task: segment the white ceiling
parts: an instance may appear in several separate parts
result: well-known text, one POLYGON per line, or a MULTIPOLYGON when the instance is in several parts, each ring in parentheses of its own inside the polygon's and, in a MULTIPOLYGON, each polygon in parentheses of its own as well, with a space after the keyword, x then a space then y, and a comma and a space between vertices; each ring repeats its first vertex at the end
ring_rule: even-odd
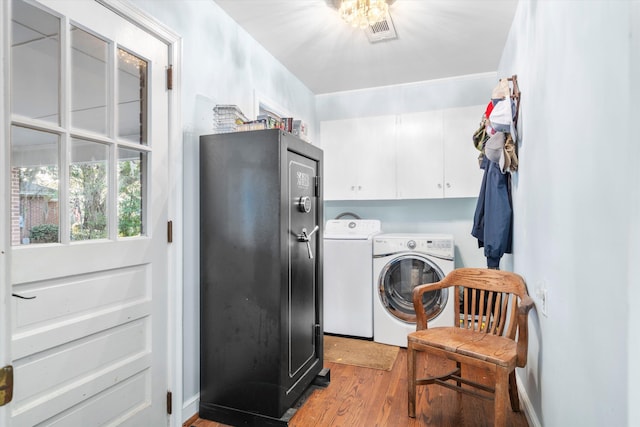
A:
POLYGON ((515 12, 517 0, 396 0, 390 7, 390 13, 398 35, 398 39, 370 43, 364 31, 350 27, 340 19, 332 0, 213 0, 254 38, 316 94, 428 80, 495 71, 497 67, 515 12))

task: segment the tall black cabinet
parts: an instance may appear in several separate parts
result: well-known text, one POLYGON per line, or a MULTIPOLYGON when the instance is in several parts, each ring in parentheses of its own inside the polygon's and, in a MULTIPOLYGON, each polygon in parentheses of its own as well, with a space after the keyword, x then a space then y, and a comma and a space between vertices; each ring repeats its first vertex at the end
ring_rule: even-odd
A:
POLYGON ((327 373, 323 370, 322 281, 322 255, 323 202, 321 183, 323 155, 320 149, 280 129, 200 136, 200 284, 201 388, 199 413, 201 417, 233 425, 286 425, 293 411, 292 407, 313 381, 327 373))

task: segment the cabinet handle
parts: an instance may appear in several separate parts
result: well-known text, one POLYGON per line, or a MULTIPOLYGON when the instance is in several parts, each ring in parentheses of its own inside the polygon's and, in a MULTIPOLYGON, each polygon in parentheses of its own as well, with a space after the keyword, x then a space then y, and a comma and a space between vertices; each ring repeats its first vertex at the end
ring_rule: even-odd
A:
POLYGON ((449 188, 451 188, 451 184, 450 183, 446 183, 446 187, 449 188))
POLYGON ((440 183, 438 183, 437 187, 440 189, 442 189, 442 184, 440 183))

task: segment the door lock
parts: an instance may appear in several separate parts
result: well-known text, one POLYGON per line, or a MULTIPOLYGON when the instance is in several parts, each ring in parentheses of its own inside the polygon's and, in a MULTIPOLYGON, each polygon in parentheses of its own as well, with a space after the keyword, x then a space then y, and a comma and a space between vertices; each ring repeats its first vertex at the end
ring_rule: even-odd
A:
POLYGON ((300 242, 306 242, 307 246, 309 259, 313 259, 313 255, 311 246, 310 241, 311 236, 317 231, 319 230, 319 226, 317 224, 312 231, 308 234, 307 235, 307 230, 306 228, 302 228, 302 230, 301 234, 298 234, 297 237, 300 242))

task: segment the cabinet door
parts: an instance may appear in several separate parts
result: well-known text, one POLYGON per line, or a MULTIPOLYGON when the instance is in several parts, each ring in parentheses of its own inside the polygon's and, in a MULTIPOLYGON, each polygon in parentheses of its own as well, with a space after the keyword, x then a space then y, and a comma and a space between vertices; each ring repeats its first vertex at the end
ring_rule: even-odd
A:
POLYGON ((395 116, 380 116, 330 121, 321 122, 321 142, 324 153, 324 162, 325 200, 392 199, 396 197, 395 156, 395 116))
POLYGON ((353 128, 352 120, 321 121, 321 147, 324 152, 324 200, 351 200, 356 198, 357 186, 357 165, 356 160, 358 151, 356 135, 353 128))
POLYGON ((380 199, 396 199, 395 128, 396 116, 378 116, 354 119, 351 127, 356 134, 357 151, 352 159, 358 166, 357 199, 371 200, 380 199))
POLYGON ((404 114, 399 117, 398 122, 396 147, 397 151, 396 163, 397 167, 397 198, 405 199, 443 198, 443 134, 442 111, 432 111, 404 114))
POLYGON ((481 184, 483 172, 479 167, 478 160, 479 151, 473 146, 472 137, 480 122, 486 105, 475 106, 443 110, 443 133, 444 155, 444 197, 477 197, 481 184))

